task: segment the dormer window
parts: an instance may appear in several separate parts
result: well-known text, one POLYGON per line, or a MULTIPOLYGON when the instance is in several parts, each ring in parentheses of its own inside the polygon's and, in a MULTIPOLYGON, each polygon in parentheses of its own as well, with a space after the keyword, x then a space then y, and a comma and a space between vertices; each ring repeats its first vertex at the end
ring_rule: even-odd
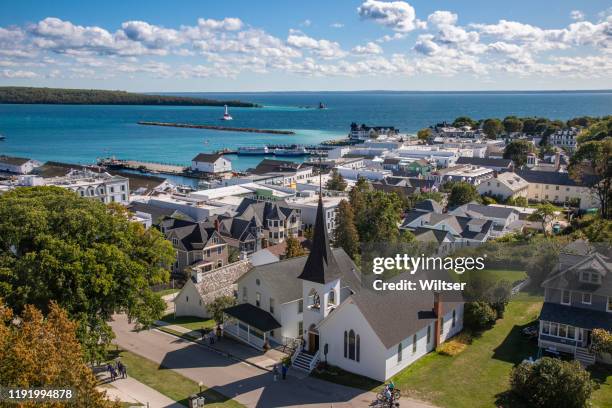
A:
POLYGON ((601 282, 601 276, 598 272, 594 271, 582 271, 580 275, 580 281, 585 283, 600 284, 601 282))
POLYGON ((172 240, 172 242, 174 246, 178 246, 179 241, 178 238, 173 237, 172 240))

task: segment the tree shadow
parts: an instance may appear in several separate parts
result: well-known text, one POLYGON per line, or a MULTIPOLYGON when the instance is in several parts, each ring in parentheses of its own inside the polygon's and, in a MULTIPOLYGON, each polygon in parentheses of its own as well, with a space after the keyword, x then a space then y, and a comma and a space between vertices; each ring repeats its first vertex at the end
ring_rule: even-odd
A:
POLYGON ((537 354, 537 339, 533 339, 527 338, 522 335, 522 330, 525 328, 533 325, 535 321, 534 321, 521 325, 514 325, 513 327, 501 344, 495 348, 492 358, 514 364, 518 364, 523 360, 530 357, 530 356, 535 358, 537 354))

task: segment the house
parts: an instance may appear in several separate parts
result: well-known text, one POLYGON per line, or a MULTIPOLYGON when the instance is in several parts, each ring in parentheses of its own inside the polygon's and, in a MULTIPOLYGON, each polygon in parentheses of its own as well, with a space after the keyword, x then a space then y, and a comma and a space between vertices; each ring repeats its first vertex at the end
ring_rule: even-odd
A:
POLYGON ((589 365, 603 357, 605 362, 612 363, 612 359, 601 355, 597 356, 590 351, 592 330, 598 328, 612 331, 612 270, 609 250, 598 249, 578 240, 560 253, 557 266, 541 286, 545 289, 544 302, 539 318, 539 331, 538 344, 540 348, 546 349, 571 355, 585 365, 589 365))
POLYGON ((406 164, 402 163, 399 166, 402 173, 407 174, 413 176, 424 176, 435 170, 435 166, 428 161, 424 159, 417 159, 419 160, 414 160, 407 163, 406 164))
POLYGON ((126 205, 130 203, 130 194, 129 179, 125 177, 116 175, 112 175, 106 172, 97 172, 87 169, 78 170, 73 168, 64 176, 45 178, 35 175, 23 175, 19 177, 18 186, 55 186, 71 190, 81 197, 98 200, 104 203, 115 203, 126 205))
POLYGON ((527 198, 531 201, 546 201, 562 205, 569 204, 575 205, 582 210, 600 207, 599 200, 595 193, 587 186, 593 182, 593 176, 584 176, 586 183, 577 181, 571 178, 568 173, 526 170, 519 170, 515 173, 529 183, 527 191, 527 198))
POLYGON ((295 343, 295 339, 303 341, 303 349, 298 347, 292 355, 293 368, 310 372, 323 357, 330 364, 353 373, 384 381, 399 372, 461 330, 463 325, 463 303, 446 301, 440 294, 428 291, 419 291, 409 296, 392 290, 383 294, 364 288, 356 266, 341 248, 332 250, 324 223, 322 202, 320 200, 313 236, 311 251, 307 257, 300 257, 254 268, 237 280, 239 304, 224 310, 224 333, 261 350, 279 344, 295 343))
POLYGON ((298 237, 301 225, 300 210, 286 206, 282 203, 257 201, 253 199, 244 198, 236 210, 236 216, 219 216, 217 220, 219 231, 229 245, 238 248, 240 252, 252 253, 268 246, 284 242, 287 237, 298 237))
POLYGON ((527 198, 528 194, 529 183, 514 172, 503 172, 505 173, 496 174, 494 178, 488 179, 477 186, 478 194, 501 198, 502 200, 506 200, 512 198, 522 197, 527 198))
POLYGON ((302 163, 287 161, 268 159, 263 159, 252 171, 253 174, 260 176, 267 176, 268 180, 265 182, 271 184, 276 184, 284 186, 290 186, 313 176, 313 167, 302 163))
POLYGON ((400 131, 393 126, 368 126, 364 124, 358 125, 352 122, 350 128, 349 138, 353 140, 365 140, 371 138, 375 138, 381 135, 391 136, 395 135, 400 131))
POLYGON ((495 173, 492 169, 479 166, 467 165, 459 165, 451 167, 436 170, 427 176, 428 179, 435 180, 437 184, 441 185, 447 182, 466 182, 475 186, 477 186, 482 182, 493 177, 495 173))
POLYGON ((577 148, 577 138, 580 133, 580 129, 578 128, 572 127, 570 128, 558 130, 549 136, 549 144, 558 147, 567 149, 571 152, 577 148))
POLYGON ((161 222, 161 227, 164 232, 166 237, 172 244, 176 252, 177 257, 172 269, 174 274, 180 274, 188 267, 196 264, 205 271, 207 271, 221 267, 228 263, 228 246, 221 234, 211 224, 207 225, 202 222, 195 222, 172 218, 167 218, 161 222))
POLYGON ((195 221, 188 216, 180 211, 169 208, 161 207, 148 203, 133 201, 127 207, 132 213, 142 215, 151 220, 151 224, 154 226, 160 227, 163 220, 167 218, 176 218, 186 220, 195 221))
MULTIPOLYGON (((285 200, 286 205, 299 211, 301 220, 301 229, 312 228, 315 224, 319 199, 317 194, 304 197, 296 197, 285 200)), ((348 197, 344 196, 323 196, 323 203, 325 222, 329 234, 333 234, 336 227, 336 220, 337 210, 342 200, 348 200, 348 197)))
POLYGON ((192 159, 191 163, 191 170, 194 171, 209 173, 219 173, 230 172, 232 169, 232 165, 231 161, 226 158, 221 154, 210 154, 200 153, 192 159))
POLYGON ((472 202, 453 209, 449 214, 457 216, 481 219, 492 221, 493 225, 491 232, 491 237, 498 237, 513 232, 520 232, 523 228, 524 222, 520 220, 519 212, 511 208, 484 205, 472 202))
POLYGON ((176 316, 194 316, 204 318, 211 318, 206 306, 219 297, 224 296, 236 297, 236 288, 235 281, 243 275, 252 267, 248 260, 241 260, 216 269, 204 271, 200 268, 196 267, 191 271, 191 277, 186 282, 174 300, 176 316))
POLYGON ((15 157, 3 155, 0 155, 0 172, 6 172, 16 174, 28 174, 33 171, 37 167, 43 163, 27 158, 15 157))
POLYGON ((479 157, 459 157, 456 163, 458 165, 467 165, 478 166, 488 168, 500 173, 508 171, 513 171, 514 166, 512 160, 508 159, 495 158, 479 157))
POLYGON ((470 216, 455 215, 450 213, 443 213, 439 204, 433 200, 425 200, 420 202, 410 211, 405 216, 400 228, 414 232, 425 233, 424 229, 445 231, 449 232, 453 237, 453 241, 459 245, 485 242, 494 234, 493 221, 482 218, 477 218, 470 216))

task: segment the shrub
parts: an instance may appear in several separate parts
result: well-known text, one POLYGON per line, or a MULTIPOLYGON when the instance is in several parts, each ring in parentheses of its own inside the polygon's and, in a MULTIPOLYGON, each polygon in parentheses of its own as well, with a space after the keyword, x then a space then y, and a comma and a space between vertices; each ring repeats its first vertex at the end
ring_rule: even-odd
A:
POLYGON ((592 350, 597 353, 608 353, 612 354, 612 333, 604 329, 593 329, 592 334, 592 350))
POLYGON ((523 362, 512 370, 510 379, 512 392, 520 399, 526 402, 529 407, 542 408, 554 407, 575 408, 585 408, 593 390, 593 383, 590 378, 590 374, 576 361, 568 362, 548 357, 544 357, 535 363, 523 362))
POLYGON ((465 304, 464 319, 464 323, 466 327, 476 331, 478 331, 490 328, 495 323, 497 316, 497 312, 486 302, 478 301, 476 302, 470 302, 465 304))
POLYGON ((472 338, 470 334, 466 332, 463 332, 448 341, 445 342, 436 348, 436 350, 439 354, 449 356, 455 356, 459 354, 464 351, 471 342, 472 338))

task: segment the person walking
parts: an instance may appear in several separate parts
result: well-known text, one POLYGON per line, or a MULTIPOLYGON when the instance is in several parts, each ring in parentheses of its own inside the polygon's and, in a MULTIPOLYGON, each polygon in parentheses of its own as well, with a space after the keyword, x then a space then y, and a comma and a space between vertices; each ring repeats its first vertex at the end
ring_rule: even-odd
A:
POLYGON ((127 366, 124 364, 122 364, 122 378, 127 378, 127 366))
POLYGON ((285 380, 287 375, 288 367, 286 363, 283 363, 281 367, 282 379, 285 380))
POLYGON ((113 368, 111 364, 109 363, 108 362, 106 369, 108 371, 109 377, 111 380, 112 381, 113 377, 112 379, 112 374, 113 368))
POLYGON ((274 382, 276 382, 278 378, 278 369, 276 363, 273 367, 273 378, 274 382))

